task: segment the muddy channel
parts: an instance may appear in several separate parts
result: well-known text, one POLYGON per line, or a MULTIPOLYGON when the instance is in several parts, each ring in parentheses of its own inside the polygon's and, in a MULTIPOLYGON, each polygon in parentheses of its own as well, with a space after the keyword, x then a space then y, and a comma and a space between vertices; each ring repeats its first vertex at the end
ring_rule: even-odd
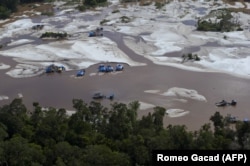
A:
MULTIPOLYGON (((86 74, 83 78, 75 79, 74 76, 77 70, 67 71, 60 74, 56 73, 52 74, 43 74, 38 76, 26 78, 13 78, 5 74, 8 70, 0 70, 0 95, 5 95, 10 98, 7 100, 0 100, 0 105, 7 104, 21 93, 23 96, 23 100, 27 107, 32 110, 32 102, 39 102, 41 106, 48 107, 50 106, 58 108, 64 108, 72 110, 72 99, 83 99, 87 104, 92 100, 93 92, 100 91, 106 94, 113 92, 115 95, 114 101, 105 100, 99 101, 108 107, 113 102, 122 102, 127 103, 133 101, 141 101, 163 107, 167 109, 174 108, 178 108, 190 111, 190 113, 182 117, 172 118, 165 116, 164 120, 165 125, 172 124, 184 124, 190 129, 199 129, 201 125, 209 122, 209 118, 214 112, 219 111, 224 115, 230 114, 239 118, 239 119, 250 118, 249 102, 250 96, 250 80, 233 76, 228 74, 218 73, 208 73, 188 71, 167 66, 163 66, 157 65, 142 56, 138 55, 130 49, 123 43, 123 38, 127 36, 121 33, 115 32, 104 31, 104 35, 117 43, 118 47, 133 60, 138 62, 147 63, 145 66, 132 67, 125 64, 125 71, 115 74, 108 73, 103 75, 97 74, 93 75, 97 70, 98 64, 91 66, 86 69, 86 74), (164 92, 173 87, 179 87, 189 89, 194 89, 200 94, 206 97, 207 102, 194 100, 186 98, 187 102, 185 103, 175 100, 177 98, 163 96, 155 94, 145 93, 146 90, 157 90, 164 92), (223 99, 228 100, 236 99, 238 103, 236 107, 217 108, 214 103, 223 99)), ((186 48, 181 52, 176 52, 167 54, 164 56, 179 56, 185 53, 193 52, 199 50, 199 47, 193 47, 191 48, 186 48)), ((7 64, 13 67, 18 63, 11 58, 0 55, 0 62, 7 64)), ((27 35, 17 37, 20 39, 27 39, 32 38, 34 44, 39 44, 45 42, 27 35)), ((149 109, 147 110, 140 110, 138 113, 140 117, 153 110, 149 109)), ((100 19, 99 15, 92 15, 82 19, 100 19)), ((61 23, 54 21, 50 23, 60 27, 61 23)), ((34 22, 38 23, 43 19, 34 18, 34 22)), ((6 38, 4 42, 8 43, 11 38, 6 38)), ((210 43, 211 47, 217 45, 217 43, 210 43)), ((7 46, 2 49, 10 49, 7 46)), ((141 36, 132 36, 138 38, 141 36)))

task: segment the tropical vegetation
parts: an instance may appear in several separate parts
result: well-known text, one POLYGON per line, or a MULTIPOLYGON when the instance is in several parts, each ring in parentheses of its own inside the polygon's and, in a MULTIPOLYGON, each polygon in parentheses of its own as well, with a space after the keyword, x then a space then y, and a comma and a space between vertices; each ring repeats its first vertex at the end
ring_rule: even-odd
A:
MULTIPOLYGON (((21 5, 33 3, 37 3, 52 2, 56 0, 1 0, 0 3, 0 19, 5 19, 9 17, 10 17, 10 15, 18 10, 18 5, 21 5)), ((87 8, 93 8, 93 7, 105 5, 107 2, 107 0, 83 0, 85 1, 79 0, 68 0, 67 3, 68 4, 72 3, 76 3, 79 5, 78 8, 80 10, 84 10, 87 8)), ((42 13, 45 15, 53 15, 50 13, 42 13)))
POLYGON ((239 20, 239 18, 233 16, 231 10, 225 9, 219 9, 217 10, 213 10, 206 16, 202 18, 199 18, 197 24, 197 30, 202 31, 211 31, 226 32, 238 30, 237 31, 243 30, 241 27, 239 20))
POLYGON ((52 32, 47 32, 43 33, 40 37, 41 38, 47 38, 60 39, 64 39, 68 37, 69 35, 65 32, 56 32, 58 33, 52 32))
POLYGON ((184 63, 186 61, 192 60, 196 61, 200 61, 200 57, 196 54, 189 53, 187 54, 183 54, 182 57, 183 58, 182 63, 184 63))
POLYGON ((66 115, 66 110, 62 108, 58 109, 53 108, 43 109, 37 102, 33 103, 33 110, 28 110, 19 97, 8 104, 0 106, 0 158, 1 164, 5 164, 10 166, 47 165, 63 166, 68 165, 80 166, 85 165, 120 165, 118 166, 152 165, 151 153, 153 149, 165 150, 178 149, 176 150, 191 149, 213 150, 228 149, 250 149, 250 123, 241 121, 231 121, 217 112, 210 118, 212 123, 207 123, 202 126, 196 131, 189 131, 185 125, 171 125, 164 127, 163 120, 165 113, 165 108, 159 107, 155 107, 153 112, 139 119, 137 114, 140 104, 136 101, 126 104, 114 102, 109 108, 103 106, 98 102, 93 102, 86 104, 82 99, 74 99, 73 103, 76 113, 70 116, 66 115))

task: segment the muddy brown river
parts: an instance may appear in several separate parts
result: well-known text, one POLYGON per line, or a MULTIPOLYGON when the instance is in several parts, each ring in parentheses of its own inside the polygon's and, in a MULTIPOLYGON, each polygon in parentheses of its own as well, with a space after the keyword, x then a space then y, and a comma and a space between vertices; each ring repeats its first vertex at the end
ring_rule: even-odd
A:
MULTIPOLYGON (((190 113, 182 117, 171 118, 166 115, 164 119, 165 125, 172 124, 185 124, 190 130, 199 129, 201 125, 209 122, 209 118, 217 111, 224 115, 230 114, 240 119, 246 118, 250 118, 250 111, 249 107, 250 95, 250 80, 221 73, 211 73, 195 72, 183 70, 172 67, 157 65, 130 50, 123 42, 124 34, 113 32, 104 32, 104 35, 117 43, 119 48, 133 60, 148 64, 145 66, 131 67, 125 64, 125 70, 117 74, 112 74, 108 73, 103 75, 91 75, 97 72, 98 64, 92 66, 86 69, 86 75, 80 79, 76 79, 72 76, 76 74, 76 71, 67 71, 60 74, 56 73, 52 74, 44 74, 29 78, 13 78, 5 74, 8 70, 0 70, 0 95, 5 95, 9 97, 9 100, 4 100, 0 101, 0 105, 6 104, 18 96, 18 92, 24 95, 23 100, 27 107, 32 110, 32 102, 39 102, 41 106, 48 107, 50 106, 58 108, 64 108, 72 110, 72 99, 82 99, 88 104, 92 99, 93 92, 100 91, 105 94, 114 93, 116 98, 112 101, 106 100, 100 101, 106 106, 113 102, 123 102, 127 103, 135 100, 162 106, 167 109, 172 108, 178 108, 190 111, 190 113), (145 93, 146 90, 159 90, 164 92, 173 87, 178 87, 197 90, 198 93, 206 97, 207 102, 193 100, 187 98, 188 102, 184 103, 172 100, 173 98, 155 94, 145 93), (233 99, 239 101, 236 107, 217 108, 214 103, 223 99, 230 101, 233 99)), ((18 63, 13 59, 0 55, 0 62, 10 65, 13 67, 18 63)), ((153 109, 138 111, 139 116, 145 115, 153 109)), ((172 53, 168 56, 179 56, 183 52, 176 52, 176 54, 172 53)), ((189 53, 192 49, 196 50, 199 48, 185 48, 189 53)), ((42 42, 36 39, 37 43, 42 42)), ((18 38, 22 39, 23 35, 18 38)), ((40 19, 35 19, 36 22, 40 19)), ((3 48, 8 50, 8 47, 3 48)))

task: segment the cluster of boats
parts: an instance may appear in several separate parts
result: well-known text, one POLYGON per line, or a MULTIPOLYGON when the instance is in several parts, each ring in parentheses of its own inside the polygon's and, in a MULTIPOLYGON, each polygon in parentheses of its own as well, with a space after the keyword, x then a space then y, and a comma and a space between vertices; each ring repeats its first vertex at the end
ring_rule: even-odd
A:
MULTIPOLYGON (((225 118, 227 122, 231 123, 235 123, 239 121, 241 121, 241 120, 236 117, 231 115, 232 114, 228 114, 225 118)), ((247 122, 248 124, 249 120, 248 118, 244 118, 242 121, 245 122, 247 122)))
MULTIPOLYGON (((115 68, 110 65, 105 66, 104 64, 100 64, 98 68, 98 72, 107 73, 109 72, 120 71, 124 70, 124 68, 122 64, 117 64, 115 67, 115 68)), ((84 76, 86 72, 85 73, 85 69, 82 69, 78 71, 77 70, 76 77, 80 77, 84 76)))
MULTIPOLYGON (((117 64, 115 67, 115 68, 110 65, 106 65, 106 67, 104 64, 100 64, 98 68, 98 71, 101 72, 107 72, 120 71, 124 70, 124 68, 122 64, 117 64)), ((49 66, 48 66, 45 71, 47 73, 55 73, 53 72, 62 73, 60 72, 65 71, 65 67, 61 65, 62 66, 58 66, 53 64, 49 66)), ((100 92, 96 92, 96 94, 95 92, 92 98, 97 100, 100 99, 107 99, 112 100, 114 99, 114 95, 113 93, 109 95, 104 95, 104 94, 100 92)), ((78 71, 77 70, 76 77, 80 77, 84 76, 86 72, 85 69, 82 69, 78 71)))
POLYGON ((220 102, 214 104, 218 107, 220 107, 229 106, 227 105, 232 106, 236 106, 237 104, 238 103, 234 100, 233 100, 230 102, 228 102, 224 100, 223 100, 220 102))
POLYGON ((102 34, 103 29, 102 26, 101 28, 97 28, 94 30, 89 32, 89 37, 103 36, 103 32, 102 34))
POLYGON ((108 99, 113 100, 114 98, 114 94, 113 93, 107 96, 101 93, 101 92, 98 92, 94 93, 94 94, 92 98, 95 99, 108 99))
POLYGON ((100 64, 98 70, 100 72, 109 72, 118 71, 122 71, 124 68, 122 64, 118 64, 114 67, 116 68, 114 69, 115 68, 110 65, 105 66, 104 64, 100 64))
POLYGON ((45 71, 47 73, 55 73, 53 72, 61 73, 61 72, 66 70, 64 66, 60 65, 62 66, 58 66, 53 64, 49 66, 48 66, 45 71))

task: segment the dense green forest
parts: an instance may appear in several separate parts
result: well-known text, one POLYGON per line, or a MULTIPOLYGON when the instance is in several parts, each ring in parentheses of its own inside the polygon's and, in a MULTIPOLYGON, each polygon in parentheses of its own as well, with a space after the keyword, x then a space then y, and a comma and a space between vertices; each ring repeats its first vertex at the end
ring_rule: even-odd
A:
POLYGON ((139 102, 135 101, 127 105, 122 103, 115 103, 111 104, 110 108, 103 107, 100 102, 92 102, 88 104, 79 99, 73 99, 73 106, 77 112, 71 116, 68 116, 65 109, 48 108, 45 112, 38 103, 33 103, 33 110, 28 110, 23 103, 21 99, 15 99, 9 104, 3 105, 0 109, 0 163, 10 166, 25 166, 30 165, 34 166, 43 165, 50 166, 54 165, 59 166, 72 165, 76 166, 89 165, 118 165, 120 166, 151 165, 151 152, 155 149, 204 149, 208 150, 227 149, 250 149, 250 122, 237 121, 233 124, 217 112, 210 118, 212 124, 206 123, 197 131, 190 131, 184 126, 180 125, 163 127, 163 118, 165 114, 165 109, 161 107, 155 107, 153 112, 139 119, 136 114, 139 108, 139 102))
POLYGON ((0 0, 0 19, 5 19, 9 17, 11 13, 16 12, 17 10, 17 6, 20 5, 27 3, 38 2, 44 2, 47 0, 0 0))

